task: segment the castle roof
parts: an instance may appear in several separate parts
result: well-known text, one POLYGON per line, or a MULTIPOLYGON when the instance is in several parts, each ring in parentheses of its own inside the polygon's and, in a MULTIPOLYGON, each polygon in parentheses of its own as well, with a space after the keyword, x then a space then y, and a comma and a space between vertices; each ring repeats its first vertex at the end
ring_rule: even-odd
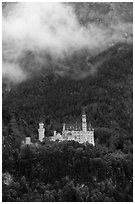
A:
POLYGON ((82 115, 86 115, 85 110, 85 108, 83 108, 82 113, 82 115))
MULTIPOLYGON (((65 130, 74 131, 82 131, 82 123, 78 123, 72 124, 74 123, 67 123, 69 124, 65 124, 65 130)), ((92 130, 92 127, 90 122, 88 125, 87 123, 87 130, 92 130)))
POLYGON ((81 131, 82 129, 82 124, 80 123, 75 123, 77 124, 68 123, 70 124, 65 124, 65 130, 74 131, 81 131))

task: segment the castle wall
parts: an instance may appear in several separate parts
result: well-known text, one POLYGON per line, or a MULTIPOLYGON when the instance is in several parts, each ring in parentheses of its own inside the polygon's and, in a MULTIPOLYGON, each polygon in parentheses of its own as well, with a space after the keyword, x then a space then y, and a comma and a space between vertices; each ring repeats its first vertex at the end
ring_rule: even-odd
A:
POLYGON ((74 129, 72 130, 65 129, 67 128, 65 123, 63 124, 63 128, 62 135, 58 133, 57 135, 56 131, 54 131, 54 135, 52 139, 53 141, 60 140, 58 141, 68 140, 68 141, 72 140, 76 141, 80 143, 85 143, 87 142, 92 144, 95 145, 94 142, 94 129, 90 129, 92 128, 90 127, 89 126, 90 130, 87 130, 87 125, 86 116, 84 113, 82 116, 82 130, 80 130, 80 126, 78 130, 77 130, 77 126, 72 126, 69 128, 73 127, 74 129), (75 128, 76 130, 74 130, 75 128))
POLYGON ((63 140, 72 140, 76 141, 80 143, 84 143, 88 142, 94 145, 94 130, 90 131, 64 131, 62 132, 63 140))

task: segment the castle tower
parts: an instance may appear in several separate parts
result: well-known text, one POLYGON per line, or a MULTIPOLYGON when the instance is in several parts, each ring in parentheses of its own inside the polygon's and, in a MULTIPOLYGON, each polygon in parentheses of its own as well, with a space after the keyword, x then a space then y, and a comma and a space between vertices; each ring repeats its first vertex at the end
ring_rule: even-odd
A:
POLYGON ((31 143, 31 137, 30 136, 26 136, 26 145, 30 145, 31 143))
POLYGON ((95 146, 94 137, 94 129, 92 129, 92 133, 91 142, 93 145, 94 146, 95 146))
POLYGON ((92 146, 95 146, 94 137, 94 129, 92 128, 90 132, 91 136, 90 139, 90 143, 94 145, 92 146))
POLYGON ((87 132, 87 124, 85 111, 83 109, 82 118, 82 131, 87 132))
POLYGON ((53 136, 55 142, 56 140, 56 131, 54 131, 54 138, 53 136))
POLYGON ((63 123, 63 131, 65 131, 65 123, 63 123))
POLYGON ((45 128, 44 127, 44 123, 39 123, 39 130, 38 128, 39 136, 39 141, 42 142, 44 137, 45 128))

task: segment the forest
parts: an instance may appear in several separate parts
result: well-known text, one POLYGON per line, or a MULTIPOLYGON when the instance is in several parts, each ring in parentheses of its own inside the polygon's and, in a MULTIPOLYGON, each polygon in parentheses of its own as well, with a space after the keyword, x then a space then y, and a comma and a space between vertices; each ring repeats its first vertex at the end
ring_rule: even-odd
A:
MULTIPOLYGON (((125 44, 118 44, 93 58, 89 58, 88 53, 84 52, 77 54, 70 59, 65 60, 64 66, 73 66, 73 71, 76 66, 78 72, 60 74, 49 71, 41 72, 27 81, 17 85, 12 85, 10 91, 6 90, 6 86, 3 82, 3 102, 2 106, 3 138, 3 159, 2 163, 3 173, 3 202, 10 202, 34 201, 43 202, 53 201, 60 202, 60 201, 75 202, 79 201, 86 202, 116 202, 124 201, 133 202, 133 133, 132 85, 133 53, 132 46, 125 44), (55 142, 48 141, 47 137, 53 134, 53 130, 62 131, 62 123, 68 121, 72 122, 81 119, 81 113, 84 106, 87 116, 87 121, 92 123, 95 133, 94 132, 96 147, 89 144, 84 145, 73 141, 55 142), (31 136, 33 143, 38 140, 38 124, 41 120, 45 123, 46 133, 46 137, 45 141, 37 146, 34 145, 30 146, 21 145, 23 140, 24 142, 27 135, 31 136), (97 69, 95 74, 89 74, 85 63, 89 59, 91 63, 101 61, 103 62, 97 69), (8 186, 6 182, 7 177, 10 177, 8 186), (80 73, 87 73, 85 77, 80 73), (77 76, 79 72, 81 77, 77 76)), ((61 63, 56 64, 61 70, 61 63)))
POLYGON ((101 145, 94 147, 88 143, 86 146, 73 141, 58 143, 60 142, 49 142, 49 141, 39 145, 38 147, 32 146, 23 146, 19 149, 12 149, 8 150, 4 148, 3 151, 3 169, 7 171, 12 177, 8 182, 8 186, 6 183, 7 173, 3 174, 3 201, 8 202, 28 202, 32 201, 41 202, 80 202, 78 201, 87 202, 113 202, 132 201, 132 193, 133 189, 132 184, 132 153, 125 154, 119 150, 118 152, 107 148, 101 145))

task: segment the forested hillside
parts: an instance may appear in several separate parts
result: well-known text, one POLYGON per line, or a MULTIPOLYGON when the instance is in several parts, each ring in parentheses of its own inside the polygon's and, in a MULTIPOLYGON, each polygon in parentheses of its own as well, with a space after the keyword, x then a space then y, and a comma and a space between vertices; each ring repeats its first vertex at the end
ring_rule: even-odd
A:
POLYGON ((31 201, 40 202, 91 202, 121 202, 123 201, 132 202, 133 189, 132 176, 133 172, 132 169, 132 153, 125 154, 120 151, 113 151, 100 145, 93 147, 88 144, 86 146, 73 141, 65 141, 61 143, 57 142, 46 142, 37 148, 33 146, 29 147, 22 146, 20 150, 12 148, 9 157, 9 152, 4 147, 3 152, 3 170, 8 172, 11 174, 3 173, 3 201, 17 202, 33 202, 31 201))
MULTIPOLYGON (((83 53, 83 58, 84 62, 81 64, 82 59, 81 56, 76 56, 65 62, 66 66, 72 65, 76 72, 71 73, 65 72, 61 75, 52 71, 49 73, 42 71, 31 79, 16 86, 13 86, 10 91, 6 91, 3 83, 3 172, 9 172, 12 176, 12 180, 8 186, 3 183, 3 201, 132 201, 132 143, 133 139, 132 134, 132 59, 132 46, 124 44, 119 44, 92 58, 87 53, 83 53), (33 141, 38 138, 38 134, 37 130, 39 121, 44 121, 46 128, 46 136, 53 134, 53 130, 61 131, 63 121, 71 121, 80 120, 83 106, 85 107, 87 115, 87 120, 90 121, 95 129, 95 137, 96 147, 87 144, 86 146, 73 142, 57 143, 51 143, 47 141, 37 148, 36 147, 28 148, 22 146, 20 150, 21 141, 25 139, 26 135, 30 135, 33 141), (91 64, 97 62, 103 62, 96 69, 93 74, 83 65, 88 63, 85 59, 90 60, 91 64), (82 73, 87 73, 88 77, 79 77, 82 73)), ((56 64, 61 68, 61 63, 56 64)))
MULTIPOLYGON (((102 65, 97 68, 94 74, 89 73, 87 77, 79 79, 72 77, 71 73, 64 73, 64 77, 52 72, 48 76, 44 71, 33 78, 12 88, 10 92, 4 92, 3 97, 3 124, 6 126, 12 120, 13 116, 17 123, 19 132, 25 135, 24 131, 34 137, 37 136, 38 123, 43 120, 47 129, 46 134, 51 134, 51 131, 55 129, 58 131, 62 131, 62 123, 68 121, 74 122, 81 119, 82 108, 86 107, 87 119, 97 131, 96 131, 98 139, 100 140, 99 131, 103 132, 103 134, 108 135, 107 139, 113 139, 116 133, 120 132, 124 138, 123 142, 128 139, 132 142, 132 46, 124 45, 118 45, 111 48, 93 59, 91 57, 91 63, 97 61, 102 61, 103 59, 102 65)), ((81 64, 81 57, 77 56, 67 63, 72 65, 76 70, 82 69, 82 73, 87 72, 87 67, 85 71, 85 62, 81 64)), ((88 59, 88 52, 87 57, 88 59)))
POLYGON ((2 96, 2 137, 3 141, 2 150, 3 157, 2 160, 3 182, 2 196, 3 202, 99 202, 133 202, 133 95, 133 58, 132 35, 132 3, 88 3, 65 3, 56 5, 54 10, 52 5, 44 6, 43 10, 41 4, 25 6, 27 4, 3 3, 3 17, 4 21, 3 26, 5 34, 3 38, 3 87, 2 96), (74 141, 53 142, 49 141, 48 136, 53 135, 53 131, 61 132, 63 122, 71 122, 81 121, 82 108, 85 108, 88 124, 90 121, 94 130, 95 146, 88 144, 80 144, 74 141), (46 130, 45 133, 46 137, 42 143, 35 144, 38 138, 38 125, 40 121, 44 122, 46 130), (26 140, 26 136, 31 136, 33 144, 28 146, 21 142, 26 140), (37 24, 32 20, 37 12, 37 24), (17 26, 20 18, 19 28, 25 28, 20 32, 17 26), (14 12, 9 13, 9 18, 6 18, 11 8, 14 12), (49 33, 50 41, 45 40, 49 33), (15 27, 11 32, 11 26, 15 27), (36 30, 36 36, 32 29, 36 30), (25 21, 29 21, 28 25, 25 21), (67 7, 71 5, 72 8, 67 7))

